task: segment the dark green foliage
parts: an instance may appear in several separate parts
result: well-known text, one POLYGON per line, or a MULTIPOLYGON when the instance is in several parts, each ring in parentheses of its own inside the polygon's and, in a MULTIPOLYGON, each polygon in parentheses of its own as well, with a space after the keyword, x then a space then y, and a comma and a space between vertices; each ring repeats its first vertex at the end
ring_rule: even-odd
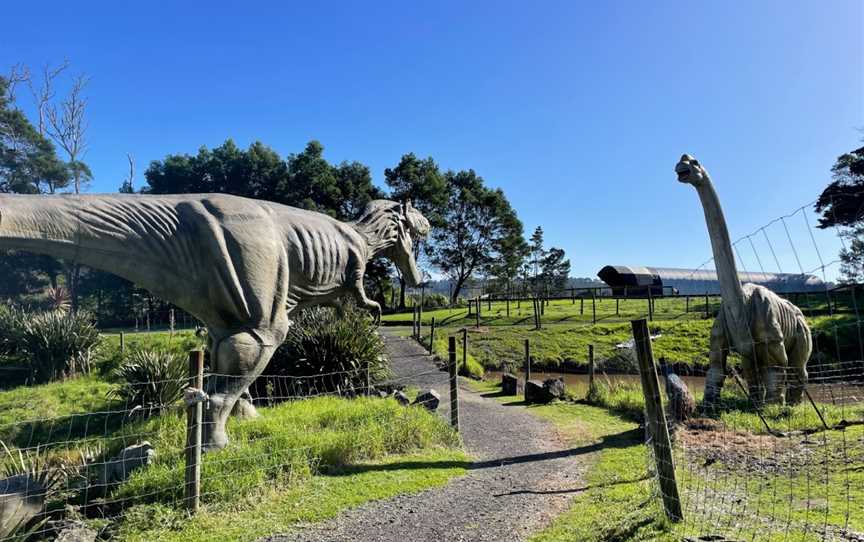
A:
POLYGON ((93 357, 100 342, 99 332, 93 323, 91 316, 86 313, 67 313, 63 311, 51 311, 39 313, 31 313, 15 307, 3 307, 0 311, 0 358, 19 362, 29 369, 31 384, 44 383, 69 376, 90 373, 93 357))
POLYGON ((152 162, 144 174, 148 185, 143 191, 156 194, 191 193, 222 193, 267 200, 321 212, 343 220, 355 218, 369 200, 382 196, 380 192, 372 183, 371 175, 367 167, 357 162, 344 162, 335 167, 323 158, 323 147, 318 141, 310 141, 302 153, 289 155, 284 161, 277 152, 260 142, 255 142, 246 150, 241 149, 230 139, 212 150, 201 147, 196 155, 169 155, 164 160, 152 162))
POLYGON ((111 375, 121 384, 110 391, 110 396, 124 401, 126 408, 143 407, 146 414, 158 413, 179 400, 188 382, 188 369, 185 357, 167 350, 142 350, 132 353, 111 375))
POLYGON ((823 228, 840 227, 840 235, 847 239, 849 244, 840 251, 841 269, 841 282, 856 283, 864 280, 864 146, 839 157, 832 168, 832 181, 820 195, 815 205, 816 211, 821 214, 818 227, 823 228))
POLYGON ((29 366, 33 383, 44 383, 62 378, 90 372, 93 356, 100 342, 99 333, 90 315, 84 312, 72 313, 65 313, 61 311, 51 311, 37 314, 18 313, 21 317, 19 336, 20 343, 19 354, 29 366))
POLYGON ((277 401, 280 397, 338 392, 343 393, 365 393, 367 369, 372 383, 388 377, 389 371, 384 351, 384 343, 367 313, 351 304, 345 304, 340 315, 335 310, 327 308, 314 308, 305 310, 296 316, 285 341, 275 353, 263 376, 257 380, 250 391, 257 397, 268 397, 277 401), (292 380, 284 377, 301 377, 292 380))

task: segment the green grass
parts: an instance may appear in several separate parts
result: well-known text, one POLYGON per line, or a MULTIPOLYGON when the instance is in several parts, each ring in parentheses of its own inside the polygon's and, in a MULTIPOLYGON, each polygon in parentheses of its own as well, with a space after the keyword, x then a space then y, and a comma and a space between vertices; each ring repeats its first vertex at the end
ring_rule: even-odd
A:
POLYGON ((94 433, 101 436, 106 423, 113 426, 117 417, 107 413, 111 408, 111 403, 105 395, 115 386, 94 376, 84 376, 73 379, 35 386, 22 386, 0 392, 0 440, 10 445, 26 447, 58 440, 79 439, 94 433), (88 415, 80 413, 98 413, 88 415))
MULTIPOLYGON (((767 456, 770 470, 772 452, 778 444, 772 440, 746 444, 752 439, 767 438, 756 413, 735 410, 738 399, 729 389, 723 392, 729 409, 720 417, 729 432, 711 433, 718 439, 709 450, 726 449, 719 461, 707 461, 694 450, 676 446, 679 486, 684 502, 685 522, 674 525, 664 518, 653 479, 647 479, 649 455, 643 441, 644 433, 633 420, 643 404, 638 386, 622 385, 606 389, 597 406, 568 402, 529 407, 531 411, 552 421, 574 448, 596 444, 584 482, 584 487, 576 492, 570 509, 533 537, 531 542, 677 540, 698 534, 724 534, 734 539, 787 540, 786 525, 790 522, 792 540, 821 540, 821 525, 843 527, 848 519, 851 531, 864 532, 864 515, 856 513, 864 499, 864 471, 859 467, 864 459, 864 426, 853 426, 844 431, 830 431, 775 441, 794 445, 805 456, 811 449, 814 457, 793 471, 779 470, 755 471, 742 467, 741 461, 753 463, 767 456)), ((786 430, 819 428, 821 423, 810 405, 799 405, 793 408, 769 407, 764 413, 774 429, 786 430)), ((846 407, 844 412, 833 406, 820 405, 829 423, 838 421, 841 413, 848 419, 864 418, 864 409, 846 407)), ((480 391, 497 391, 499 386, 486 382, 474 385, 480 391)), ((520 402, 521 398, 499 397, 502 402, 520 402)))
MULTIPOLYGON (((178 409, 147 419, 127 417, 124 405, 111 401, 107 395, 116 385, 106 380, 109 366, 119 360, 119 335, 109 335, 104 339, 98 364, 103 368, 92 375, 33 387, 22 386, 0 392, 0 438, 13 449, 47 445, 41 452, 55 458, 78 459, 83 451, 94 451, 100 459, 114 457, 121 448, 147 439, 157 452, 155 463, 136 471, 127 481, 104 494, 67 489, 50 506, 62 510, 65 503, 99 502, 96 514, 112 519, 87 520, 107 533, 124 540, 250 540, 289 529, 298 521, 315 521, 334 516, 346 508, 372 500, 442 485, 454 476, 463 474, 469 463, 458 437, 443 420, 423 409, 401 407, 393 399, 322 397, 259 409, 261 416, 250 420, 230 419, 228 429, 231 442, 225 450, 205 454, 202 469, 202 511, 191 519, 182 508, 186 416, 178 409)), ((159 348, 185 351, 198 346, 198 340, 191 332, 159 333, 126 334, 127 352, 142 348, 159 348)))
MULTIPOLYGON (((493 302, 490 310, 484 301, 481 308, 481 326, 533 325, 533 310, 531 301, 522 301, 521 305, 515 302, 510 302, 510 316, 507 315, 505 302, 493 302)), ((594 304, 597 322, 626 322, 633 319, 648 317, 648 299, 635 299, 619 300, 617 315, 615 300, 598 297, 594 304)), ((591 298, 586 298, 581 306, 579 300, 552 300, 544 310, 540 320, 544 323, 593 323, 595 319, 592 309, 591 298)), ((661 298, 655 300, 654 318, 658 320, 671 320, 703 319, 705 315, 704 298, 692 297, 688 313, 685 299, 661 298)), ((469 317, 467 308, 463 307, 423 310, 422 325, 429 325, 434 316, 437 325, 443 326, 458 327, 475 324, 476 318, 473 314, 469 317)), ((412 325, 412 312, 386 314, 381 321, 388 325, 412 325)), ((711 297, 709 301, 709 313, 713 315, 719 309, 719 297, 711 297)))
MULTIPOLYGON (((529 411, 552 422, 569 444, 581 452, 580 458, 591 466, 577 488, 573 488, 573 500, 569 511, 556 518, 549 527, 529 539, 533 542, 655 540, 679 540, 668 533, 669 526, 651 493, 653 482, 647 476, 647 455, 643 443, 643 433, 637 423, 606 409, 581 403, 557 402, 552 404, 527 407, 529 411)), ((488 382, 473 384, 476 391, 487 392, 499 391, 499 387, 488 382)), ((521 397, 496 397, 500 401, 506 403, 521 403, 521 397)))
MULTIPOLYGON (((228 429, 232 443, 224 450, 205 455, 202 467, 202 501, 205 512, 190 525, 183 521, 183 511, 171 513, 183 492, 183 451, 185 439, 185 422, 180 416, 166 415, 123 430, 129 435, 144 435, 156 448, 158 455, 154 464, 137 472, 108 498, 137 504, 126 512, 120 531, 122 538, 146 540, 163 539, 189 540, 200 521, 218 539, 233 539, 232 525, 221 525, 227 532, 219 532, 219 517, 227 524, 236 523, 235 514, 254 515, 262 513, 261 507, 269 507, 273 516, 269 525, 256 525, 258 536, 287 528, 286 517, 309 520, 332 515, 345 506, 401 492, 400 483, 404 481, 406 490, 417 490, 442 483, 448 478, 464 471, 465 457, 459 450, 459 437, 440 419, 422 409, 401 407, 394 400, 317 398, 263 409, 259 418, 251 420, 231 420, 228 429), (340 491, 340 495, 317 495, 324 485, 340 491), (331 511, 323 513, 308 502, 310 498, 331 511), (422 467, 409 469, 405 456, 422 467), (175 532, 171 526, 184 525, 175 532), (352 482, 344 483, 343 478, 353 478, 352 482)), ((251 530, 240 539, 253 537, 251 530)))
MULTIPOLYGON (((586 325, 580 324, 547 326, 540 330, 527 329, 523 327, 500 327, 475 329, 468 328, 469 356, 487 369, 499 369, 508 364, 519 367, 524 365, 524 341, 528 338, 534 366, 540 368, 554 368, 564 363, 587 366, 588 346, 593 344, 595 348, 595 360, 601 360, 615 354, 617 344, 631 340, 632 334, 630 324, 608 324, 586 325)), ((674 321, 651 323, 651 332, 663 334, 653 344, 655 356, 691 364, 707 365, 708 339, 711 321, 674 321)), ((435 354, 446 359, 447 346, 443 336, 448 330, 436 331, 435 354)), ((424 340, 428 345, 428 335, 424 333, 424 340)))

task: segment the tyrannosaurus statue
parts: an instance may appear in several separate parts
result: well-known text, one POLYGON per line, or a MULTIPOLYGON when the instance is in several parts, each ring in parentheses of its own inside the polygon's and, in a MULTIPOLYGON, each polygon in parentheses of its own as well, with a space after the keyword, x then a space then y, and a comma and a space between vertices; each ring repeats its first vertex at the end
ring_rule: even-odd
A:
POLYGON ((221 194, 190 195, 72 195, 54 196, 0 195, 0 249, 14 249, 55 256, 114 273, 193 314, 207 326, 210 339, 212 374, 218 375, 208 381, 210 400, 205 416, 205 448, 223 448, 228 441, 224 426, 234 405, 268 363, 273 353, 286 337, 291 312, 309 305, 332 303, 339 295, 352 295, 360 305, 380 316, 380 306, 365 295, 363 281, 367 263, 379 254, 393 260, 410 285, 421 281, 412 248, 413 239, 427 235, 430 223, 408 203, 377 200, 370 202, 357 222, 344 223, 322 214, 269 202, 221 194))
POLYGON ((720 312, 714 322, 710 337, 710 365, 706 380, 704 400, 709 407, 717 404, 725 376, 727 355, 731 347, 741 357, 743 375, 748 384, 751 397, 756 403, 785 401, 787 384, 789 402, 799 402, 808 377, 806 367, 812 348, 812 340, 809 327, 801 311, 794 305, 763 286, 740 283, 726 222, 718 197, 707 171, 695 158, 684 154, 675 169, 679 182, 690 184, 695 187, 702 204, 710 239, 722 300, 720 312))

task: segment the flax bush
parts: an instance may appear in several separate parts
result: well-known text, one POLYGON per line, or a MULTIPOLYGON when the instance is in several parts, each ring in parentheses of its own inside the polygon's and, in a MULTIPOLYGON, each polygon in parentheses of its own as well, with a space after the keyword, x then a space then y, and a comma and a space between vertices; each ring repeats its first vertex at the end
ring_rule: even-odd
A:
POLYGON ((187 366, 185 358, 171 351, 157 350, 141 350, 133 353, 113 372, 113 377, 121 384, 109 392, 110 396, 124 401, 128 409, 141 406, 145 414, 157 414, 180 399, 187 384, 187 366))
POLYGON ((43 383, 90 372, 93 357, 100 342, 100 335, 90 315, 82 312, 70 313, 55 311, 33 314, 22 311, 15 311, 19 327, 13 332, 19 343, 17 354, 29 367, 32 383, 43 383))
POLYGON ((264 374, 251 388, 252 396, 277 400, 279 397, 328 393, 365 393, 367 368, 372 383, 385 379, 389 374, 383 341, 367 311, 358 308, 352 304, 345 304, 340 311, 328 308, 314 308, 305 310, 293 317, 294 321, 283 344, 278 348, 264 374))

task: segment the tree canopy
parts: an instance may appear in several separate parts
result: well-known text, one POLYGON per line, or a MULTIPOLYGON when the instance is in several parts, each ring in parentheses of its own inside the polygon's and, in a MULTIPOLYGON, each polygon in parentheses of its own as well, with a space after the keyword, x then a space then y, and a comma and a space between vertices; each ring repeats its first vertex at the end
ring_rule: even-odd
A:
POLYGON ((484 180, 472 170, 456 172, 449 171, 443 176, 447 186, 447 203, 441 210, 441 222, 437 228, 433 228, 430 241, 425 248, 430 261, 454 282, 452 300, 456 300, 465 282, 477 272, 491 272, 505 249, 512 245, 507 240, 522 236, 522 225, 502 190, 486 188, 484 180))
POLYGON ((143 191, 154 194, 183 193, 222 193, 267 200, 321 212, 343 220, 354 218, 371 199, 382 197, 382 192, 373 185, 369 168, 358 162, 345 162, 334 166, 323 158, 324 147, 318 141, 310 141, 302 153, 289 155, 285 160, 274 150, 260 142, 254 142, 245 151, 229 139, 213 150, 201 147, 196 155, 181 154, 168 156, 162 160, 152 162, 144 174, 148 185, 143 191))
POLYGON ((841 282, 864 282, 864 146, 839 157, 832 168, 832 180, 819 197, 815 205, 817 213, 822 213, 817 227, 824 228, 838 227, 842 237, 848 240, 848 244, 840 252, 841 282))

